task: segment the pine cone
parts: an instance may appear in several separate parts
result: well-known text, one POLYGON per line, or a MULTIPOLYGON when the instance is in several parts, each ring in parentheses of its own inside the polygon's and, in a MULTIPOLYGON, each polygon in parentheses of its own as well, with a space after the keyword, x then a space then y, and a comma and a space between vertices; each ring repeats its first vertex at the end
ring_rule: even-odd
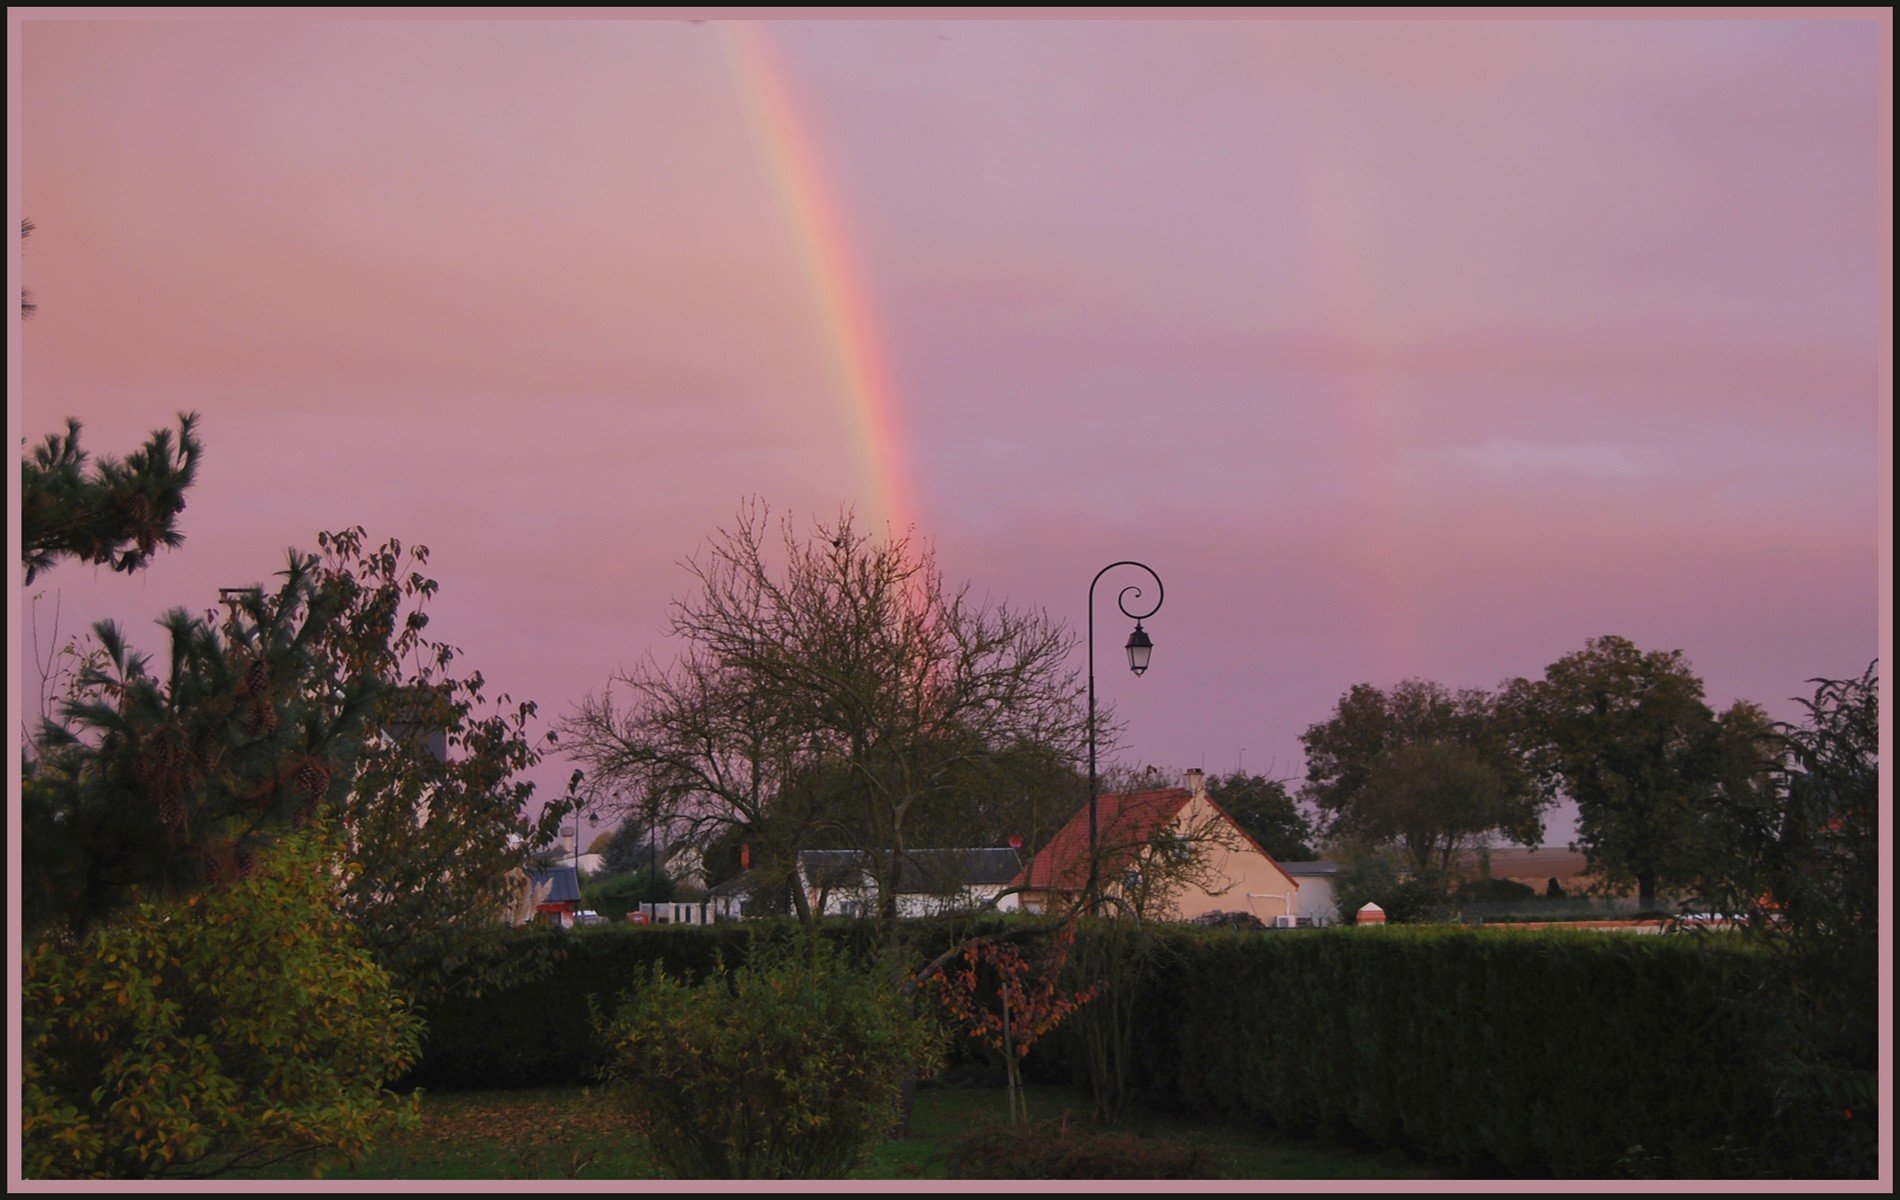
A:
POLYGON ((275 732, 279 724, 278 716, 265 697, 259 696, 254 698, 243 727, 246 733, 255 736, 266 736, 275 732))
POLYGON ((308 760, 297 768, 293 776, 293 783, 312 801, 320 800, 327 791, 330 780, 330 773, 327 766, 314 760, 308 760))

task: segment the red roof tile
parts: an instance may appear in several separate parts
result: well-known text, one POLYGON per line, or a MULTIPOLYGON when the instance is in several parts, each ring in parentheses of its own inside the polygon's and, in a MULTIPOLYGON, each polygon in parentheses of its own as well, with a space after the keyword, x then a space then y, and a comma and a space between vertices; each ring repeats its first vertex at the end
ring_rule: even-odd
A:
MULTIPOLYGON (((1099 877, 1112 879, 1144 845, 1171 823, 1193 796, 1187 789, 1172 788, 1141 792, 1099 796, 1096 803, 1098 840, 1102 855, 1099 877)), ((1087 886, 1089 849, 1089 809, 1085 804, 1048 842, 1010 886, 1078 892, 1087 886)))

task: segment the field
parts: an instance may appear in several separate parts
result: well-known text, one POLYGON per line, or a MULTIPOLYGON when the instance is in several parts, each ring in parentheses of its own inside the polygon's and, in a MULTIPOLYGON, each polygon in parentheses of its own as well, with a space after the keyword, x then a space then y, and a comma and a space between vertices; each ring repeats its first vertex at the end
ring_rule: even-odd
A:
MULTIPOLYGON (((1493 849, 1490 853, 1491 875, 1495 878, 1509 879, 1533 887, 1542 895, 1549 878, 1555 878, 1567 894, 1576 894, 1587 889, 1590 881, 1585 875, 1585 858, 1583 854, 1560 847, 1541 847, 1536 849, 1514 848, 1493 849)), ((1461 866, 1475 869, 1475 858, 1461 866)))
MULTIPOLYGON (((631 1119, 601 1090, 572 1088, 501 1092, 444 1092, 424 1097, 422 1129, 387 1142, 354 1169, 330 1172, 329 1179, 645 1179, 661 1177, 631 1119)), ((1127 1132, 1197 1149, 1219 1179, 1374 1179, 1438 1177, 1434 1170, 1393 1151, 1367 1151, 1324 1143, 1283 1139, 1261 1131, 1144 1114, 1122 1128, 1127 1132)), ((998 1088, 939 1088, 919 1090, 909 1139, 885 1142, 854 1179, 948 1178, 946 1153, 966 1133, 1007 1122, 1005 1094, 998 1088)), ((1087 1096, 1067 1089, 1031 1087, 1027 1098, 1032 1118, 1068 1118, 1078 1130, 1086 1125, 1087 1096)), ((269 1173, 272 1178, 306 1177, 309 1172, 286 1168, 269 1173)))

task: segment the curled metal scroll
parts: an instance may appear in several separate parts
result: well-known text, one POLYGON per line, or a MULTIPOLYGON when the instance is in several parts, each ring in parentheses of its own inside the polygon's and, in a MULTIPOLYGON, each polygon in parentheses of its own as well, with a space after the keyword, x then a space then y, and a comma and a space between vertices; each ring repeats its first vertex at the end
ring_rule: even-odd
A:
POLYGON ((1124 615, 1139 622, 1153 616, 1161 607, 1166 592, 1157 573, 1145 564, 1134 560, 1120 560, 1102 569, 1091 583, 1090 592, 1090 605, 1092 618, 1092 600, 1095 584, 1107 572, 1121 566, 1133 566, 1147 573, 1154 581, 1158 594, 1153 605, 1144 611, 1131 611, 1128 605, 1130 596, 1139 599, 1144 593, 1141 585, 1128 585, 1117 594, 1117 605, 1124 615))

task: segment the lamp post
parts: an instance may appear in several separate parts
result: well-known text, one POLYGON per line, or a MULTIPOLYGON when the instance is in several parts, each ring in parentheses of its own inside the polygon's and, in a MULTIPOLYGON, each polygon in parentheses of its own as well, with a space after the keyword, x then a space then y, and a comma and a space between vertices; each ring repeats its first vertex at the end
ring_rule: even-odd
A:
POLYGON ((1139 585, 1124 586, 1116 598, 1121 613, 1137 622, 1125 646, 1131 671, 1139 677, 1148 668, 1153 644, 1140 622, 1153 616, 1163 602, 1164 588, 1157 574, 1145 564, 1131 560, 1121 560, 1110 564, 1097 573, 1089 588, 1088 651, 1088 707, 1087 730, 1089 773, 1089 867, 1087 883, 1087 911, 1094 916, 1098 901, 1099 843, 1097 797, 1098 790, 1094 653, 1094 593, 1096 584, 1109 571, 1125 566, 1139 568, 1153 578, 1157 593, 1154 604, 1140 612, 1131 611, 1128 606, 1131 595, 1138 600, 1143 594, 1139 585))

